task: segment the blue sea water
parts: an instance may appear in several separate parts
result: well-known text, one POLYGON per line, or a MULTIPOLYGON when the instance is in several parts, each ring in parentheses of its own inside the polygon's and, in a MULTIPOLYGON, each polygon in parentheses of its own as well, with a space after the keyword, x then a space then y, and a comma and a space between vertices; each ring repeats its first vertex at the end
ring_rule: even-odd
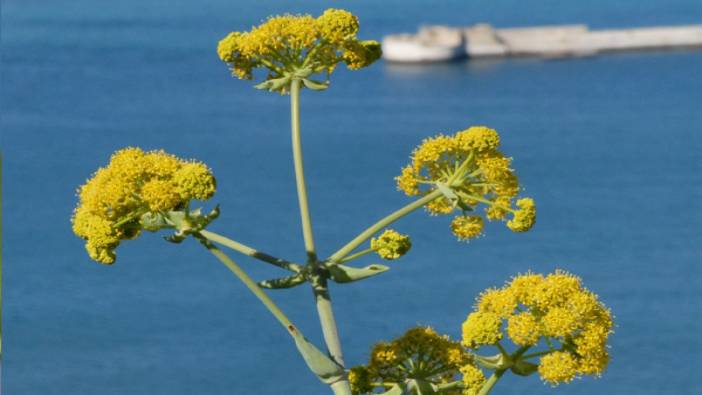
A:
MULTIPOLYGON (((205 161, 213 168, 220 186, 213 202, 222 204, 222 215, 211 228, 273 254, 301 261, 304 257, 290 153, 288 98, 253 90, 250 83, 232 79, 213 51, 217 41, 229 31, 246 29, 270 14, 292 11, 318 14, 327 6, 344 7, 360 15, 363 38, 378 38, 387 33, 415 30, 422 23, 465 25, 483 21, 505 26, 584 22, 598 28, 702 23, 702 4, 699 0, 641 1, 382 1, 174 1, 4 0, 2 12, 2 120, 4 255, 3 388, 7 394, 320 394, 328 391, 307 371, 286 334, 240 283, 192 240, 175 246, 150 233, 120 246, 116 265, 107 268, 90 261, 68 224, 78 186, 117 149, 128 146, 158 149, 205 161)), ((372 342, 394 338, 414 324, 429 325, 456 338, 478 292, 528 270, 546 273, 560 267, 579 275, 616 315, 611 366, 601 379, 588 378, 554 389, 532 378, 505 376, 494 393, 585 394, 694 394, 700 390, 697 374, 702 348, 700 265, 702 247, 702 51, 623 54, 563 61, 517 60, 420 66, 375 65, 359 72, 336 71, 329 91, 302 93, 303 142, 315 234, 321 255, 329 254, 374 221, 409 201, 395 190, 393 179, 415 145, 428 136, 482 123, 497 128, 528 195, 538 202, 538 225, 528 234, 514 234, 499 224, 489 224, 484 237, 466 244, 457 242, 448 230, 448 219, 416 213, 394 227, 413 236, 413 251, 380 277, 351 285, 332 286, 333 300, 348 364, 365 363, 372 342)), ((322 343, 310 289, 304 286, 271 294, 311 340, 322 343)), ((280 274, 252 260, 232 255, 257 279, 280 274)))

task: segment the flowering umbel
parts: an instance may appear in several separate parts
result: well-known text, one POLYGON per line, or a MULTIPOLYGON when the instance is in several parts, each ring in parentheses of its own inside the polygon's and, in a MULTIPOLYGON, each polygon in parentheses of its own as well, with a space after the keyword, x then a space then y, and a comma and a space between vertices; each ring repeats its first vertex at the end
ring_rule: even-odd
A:
POLYGON ((354 393, 373 393, 374 388, 385 388, 397 383, 406 384, 410 382, 417 387, 446 384, 452 382, 464 374, 465 389, 472 388, 474 392, 462 391, 458 387, 441 393, 457 395, 462 394, 477 393, 485 379, 480 369, 476 367, 470 355, 461 347, 460 343, 450 340, 447 336, 439 335, 432 327, 413 327, 400 337, 390 342, 380 342, 373 347, 368 365, 355 367, 350 370, 350 380, 354 393))
POLYGON ((583 287, 579 278, 561 270, 546 276, 535 274, 519 275, 502 288, 487 290, 478 298, 475 311, 469 314, 463 325, 463 345, 475 349, 485 345, 496 345, 506 336, 521 349, 520 357, 540 359, 537 369, 543 380, 554 385, 569 382, 579 375, 601 375, 608 363, 607 338, 612 332, 612 317, 610 311, 599 301, 597 296, 583 287), (525 354, 526 350, 538 346, 542 339, 546 350, 531 354, 525 354))
POLYGON ((163 151, 155 151, 145 152, 138 148, 125 148, 114 153, 107 167, 101 168, 78 190, 79 202, 72 218, 73 232, 86 241, 86 249, 92 259, 105 264, 112 264, 115 260, 115 250, 122 240, 132 239, 138 236, 142 229, 154 231, 163 228, 176 228, 182 231, 185 226, 200 226, 214 217, 200 217, 199 211, 187 212, 190 200, 208 200, 216 191, 216 181, 208 167, 200 162, 182 160, 163 151))
POLYGON ((432 215, 449 214, 457 210, 462 213, 452 221, 451 230, 461 240, 468 240, 480 235, 483 228, 483 218, 473 213, 480 203, 485 206, 485 215, 488 220, 507 220, 507 227, 516 232, 525 232, 535 224, 536 212, 534 201, 530 198, 517 199, 515 208, 512 203, 520 190, 518 179, 511 168, 511 159, 498 150, 500 139, 497 131, 483 126, 474 126, 450 136, 440 135, 426 139, 413 151, 411 163, 403 168, 396 180, 399 189, 409 196, 425 196, 437 191, 442 192, 435 199, 426 204, 426 208, 432 215), (512 218, 508 219, 508 214, 512 214, 512 218))
POLYGON ((327 88, 329 76, 340 62, 344 62, 349 69, 355 70, 368 66, 379 58, 381 54, 380 44, 376 41, 362 41, 357 39, 359 24, 357 17, 345 10, 327 9, 322 15, 316 18, 309 15, 284 15, 270 17, 267 21, 247 32, 232 32, 220 41, 217 50, 220 59, 228 64, 234 76, 240 79, 253 79, 253 71, 258 68, 264 68, 268 74, 264 82, 256 88, 287 93, 292 78, 300 78, 307 88, 318 90, 327 88), (325 81, 315 81, 308 77, 320 74, 326 74, 325 81))

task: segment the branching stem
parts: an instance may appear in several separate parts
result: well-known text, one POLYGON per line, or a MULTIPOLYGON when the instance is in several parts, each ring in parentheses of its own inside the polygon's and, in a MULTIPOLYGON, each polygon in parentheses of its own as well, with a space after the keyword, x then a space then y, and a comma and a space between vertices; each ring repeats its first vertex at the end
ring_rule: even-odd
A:
MULTIPOLYGON (((296 182, 305 247, 307 255, 307 262, 315 269, 321 269, 316 253, 304 174, 302 147, 301 147, 299 103, 301 84, 300 78, 293 78, 290 88, 291 104, 291 115, 292 145, 296 182)), ((336 323, 332 307, 330 294, 328 289, 326 274, 320 270, 316 270, 310 277, 319 317, 326 345, 330 355, 340 366, 344 366, 343 356, 336 323)), ((331 388, 336 395, 351 395, 351 389, 347 378, 343 377, 342 379, 332 384, 331 388)))
POLYGON ((243 254, 257 259, 295 273, 300 273, 303 268, 299 265, 280 258, 275 257, 238 242, 216 233, 205 230, 201 230, 200 234, 209 240, 227 247, 243 254))
POLYGON ((382 229, 408 214, 434 200, 443 194, 438 189, 431 192, 425 196, 403 207, 380 220, 362 232, 352 240, 329 257, 327 261, 331 263, 338 263, 352 251, 382 229))

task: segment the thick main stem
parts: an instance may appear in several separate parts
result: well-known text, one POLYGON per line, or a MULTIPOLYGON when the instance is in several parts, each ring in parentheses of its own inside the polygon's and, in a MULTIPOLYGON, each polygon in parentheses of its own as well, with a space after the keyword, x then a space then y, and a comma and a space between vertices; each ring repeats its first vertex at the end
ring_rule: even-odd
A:
POLYGON ((397 220, 430 202, 442 195, 442 192, 437 189, 423 197, 405 206, 385 217, 369 227, 340 249, 329 257, 328 261, 332 263, 337 263, 345 257, 352 251, 371 237, 376 233, 397 220))
POLYGON ((291 120, 293 156, 299 205, 305 247, 308 258, 308 262, 316 262, 317 260, 308 201, 304 172, 302 149, 301 145, 299 105, 300 85, 301 81, 298 79, 292 79, 290 90, 291 102, 291 120))
MULTIPOLYGON (((319 268, 314 241, 305 180, 301 142, 300 129, 299 100, 301 81, 293 78, 290 89, 291 103, 291 123, 293 156, 296 181, 304 241, 309 264, 315 268, 319 268)), ((339 366, 344 366, 343 356, 327 283, 327 279, 324 273, 318 272, 311 277, 320 322, 329 354, 339 366)), ((351 395, 351 389, 347 378, 345 377, 330 385, 335 395, 351 395)))
POLYGON ((503 369, 501 370, 497 370, 493 373, 482 387, 478 393, 478 395, 485 395, 489 394, 489 393, 497 382, 502 376, 502 375, 507 371, 503 369))

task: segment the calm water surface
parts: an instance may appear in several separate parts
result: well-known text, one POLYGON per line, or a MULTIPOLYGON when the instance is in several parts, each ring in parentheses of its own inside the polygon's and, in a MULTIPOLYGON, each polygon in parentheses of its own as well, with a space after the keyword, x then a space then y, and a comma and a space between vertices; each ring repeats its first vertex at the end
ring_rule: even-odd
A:
MULTIPOLYGON (((249 83, 231 79, 214 52, 215 42, 229 31, 248 28, 269 14, 288 11, 320 13, 328 2, 302 1, 292 7, 276 1, 66 1, 6 0, 2 17, 2 124, 0 142, 4 156, 4 389, 7 394, 314 394, 326 391, 306 369, 283 331, 232 275, 192 241, 174 246, 151 234, 120 246, 117 264, 109 268, 90 262, 69 224, 77 187, 118 148, 134 145, 207 161, 220 180, 215 202, 222 203, 222 215, 211 228, 276 255, 300 260, 304 257, 289 145, 287 98, 254 90, 249 83)), ((414 250, 383 277, 331 290, 348 362, 364 363, 371 343, 399 335, 411 325, 427 324, 456 337, 476 295, 485 287, 498 285, 517 272, 566 269, 578 274, 617 315, 610 368, 601 380, 585 379, 554 390, 535 378, 506 377, 497 393, 620 394, 695 394, 702 342, 700 267, 702 208, 702 52, 676 52, 608 56, 565 61, 518 60, 414 67, 380 63, 360 72, 338 71, 328 92, 302 94, 304 149, 316 237, 322 256, 331 253, 367 225, 407 202, 392 181, 414 146, 429 135, 486 123, 498 129, 529 196, 539 205, 538 225, 528 234, 514 234, 498 223, 488 226, 486 236, 469 244, 455 242, 447 227, 450 218, 432 218, 420 212, 399 222, 396 228, 413 235, 414 250)), ((500 26, 585 22, 599 28, 702 22, 702 3, 696 0, 654 1, 527 2, 515 1, 471 2, 449 1, 429 6, 420 1, 333 2, 360 14, 363 38, 413 29, 421 23, 469 24, 484 20, 500 26)), ((309 288, 300 287, 272 295, 312 340, 321 340, 309 288)), ((238 260, 257 279, 278 273, 247 258, 238 260)))

